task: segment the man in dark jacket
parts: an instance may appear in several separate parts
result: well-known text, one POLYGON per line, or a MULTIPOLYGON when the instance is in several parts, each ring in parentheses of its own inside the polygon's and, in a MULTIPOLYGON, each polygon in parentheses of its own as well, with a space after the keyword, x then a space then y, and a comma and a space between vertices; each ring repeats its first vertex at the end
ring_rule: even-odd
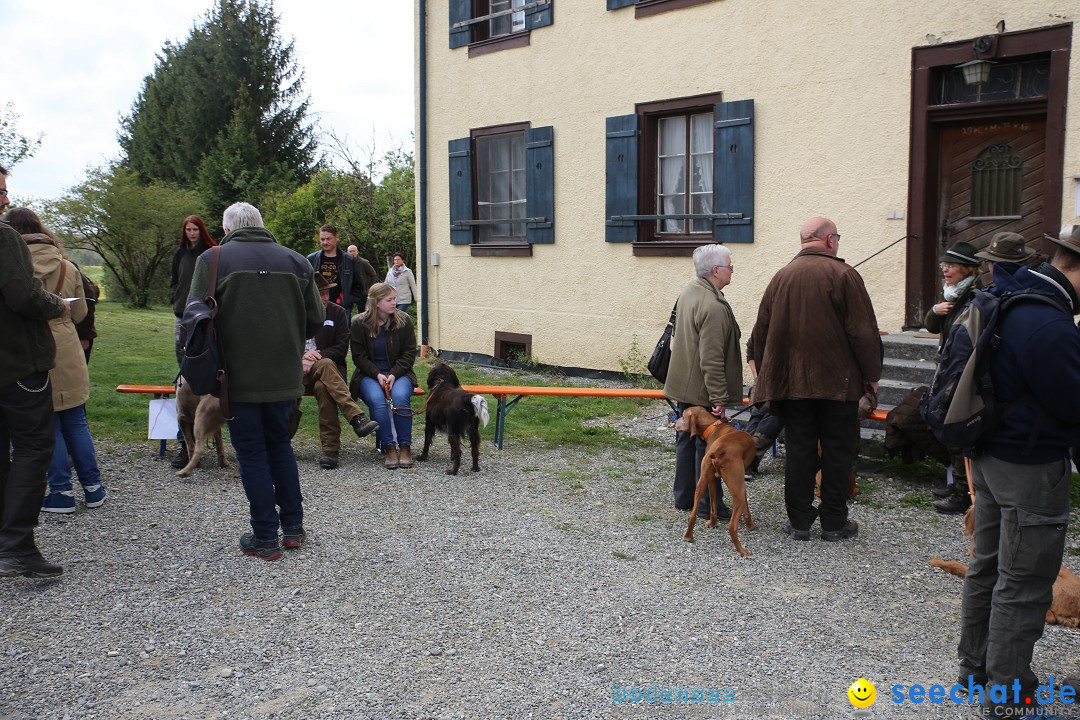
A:
MULTIPOLYGON (((63 568, 44 559, 35 543, 34 534, 45 489, 46 474, 54 449, 54 426, 52 396, 49 387, 49 370, 54 366, 55 346, 48 322, 52 318, 69 316, 71 307, 59 297, 44 290, 40 281, 35 278, 30 253, 20 234, 5 223, 0 223, 0 335, 5 339, 0 345, 0 539, 0 576, 54 577, 62 574, 63 568)), ((8 204, 7 169, 0 165, 0 211, 8 204)))
POLYGON ((368 420, 360 408, 352 399, 345 381, 346 373, 345 361, 351 339, 348 315, 342 307, 328 302, 333 285, 316 273, 315 280, 326 315, 323 325, 308 342, 302 361, 305 391, 313 391, 318 405, 322 456, 319 462, 323 469, 337 469, 339 461, 341 427, 338 418, 339 408, 358 437, 362 438, 379 428, 378 423, 368 420))
MULTIPOLYGON (((309 265, 303 256, 278 244, 273 235, 264 229, 260 211, 246 203, 236 203, 227 208, 223 217, 224 238, 219 257, 215 295, 219 310, 215 322, 229 371, 229 397, 234 417, 228 423, 250 509, 252 532, 241 536, 240 547, 243 553, 274 561, 282 555, 277 528, 282 528, 285 547, 300 547, 305 540, 298 468, 289 435, 289 422, 296 400, 303 395, 302 359, 306 339, 313 336, 326 318, 309 265)), ((204 254, 197 260, 188 300, 204 297, 208 286, 209 254, 204 254)))
POLYGON ((840 236, 834 223, 824 217, 807 219, 800 232, 801 252, 772 278, 762 298, 752 335, 754 356, 759 372, 754 393, 754 403, 770 402, 772 412, 784 418, 786 442, 785 499, 789 521, 783 530, 797 540, 809 540, 811 527, 820 512, 823 541, 834 541, 857 536, 858 523, 848 519, 848 483, 859 441, 858 402, 869 386, 876 392, 882 366, 882 349, 874 310, 860 275, 837 256, 840 236), (813 507, 816 471, 820 468, 822 475, 820 508, 813 507))
POLYGON ((996 402, 1009 409, 970 466, 975 493, 974 553, 965 579, 961 614, 960 681, 986 687, 982 699, 985 711, 993 716, 1018 715, 1038 708, 1038 679, 1030 667, 1034 644, 1041 637, 1063 553, 1069 517, 1069 495, 1072 472, 1068 449, 1080 443, 1080 335, 1073 318, 1080 310, 1080 228, 1069 228, 1055 243, 1060 246, 1052 260, 1034 270, 1014 263, 996 262, 994 268, 995 293, 1028 292, 1040 294, 1050 302, 1034 299, 1013 304, 999 322, 1000 341, 989 360, 996 402), (1007 699, 989 695, 993 685, 1007 686, 1007 699))
POLYGON ((349 253, 340 251, 338 231, 335 226, 327 224, 320 227, 319 236, 321 249, 307 256, 312 268, 329 283, 336 285, 330 295, 330 301, 344 308, 351 314, 353 305, 358 302, 364 302, 368 290, 377 280, 374 269, 368 261, 358 255, 355 257, 349 253))

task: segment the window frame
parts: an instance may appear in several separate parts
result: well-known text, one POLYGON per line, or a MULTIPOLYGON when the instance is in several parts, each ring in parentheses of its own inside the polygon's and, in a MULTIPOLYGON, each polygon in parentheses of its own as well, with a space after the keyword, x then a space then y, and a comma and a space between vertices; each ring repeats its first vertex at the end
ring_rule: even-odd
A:
POLYGON ((612 10, 631 6, 635 7, 635 18, 648 17, 666 12, 695 6, 716 1, 714 0, 608 0, 608 10, 612 10))
MULTIPOLYGON (((724 100, 721 92, 681 98, 635 104, 635 112, 639 117, 641 136, 638 176, 638 212, 643 215, 662 214, 658 204, 659 169, 658 165, 659 133, 660 120, 673 117, 687 117, 706 112, 713 114, 715 106, 724 100)), ((660 221, 638 222, 634 253, 638 255, 639 244, 663 245, 672 250, 694 249, 698 246, 715 242, 712 230, 704 233, 661 233, 656 229, 660 221)), ((713 147, 713 168, 716 161, 716 147, 713 147)), ((688 182, 685 187, 686 195, 690 194, 690 187, 688 182)))
MULTIPOLYGON (((478 219, 480 204, 480 174, 478 170, 479 155, 477 141, 483 138, 521 134, 523 144, 527 143, 526 135, 531 126, 530 122, 520 122, 474 129, 470 131, 470 141, 472 149, 472 181, 473 217, 478 219)), ((526 225, 521 223, 523 230, 520 240, 516 239, 509 239, 501 242, 488 240, 481 242, 481 226, 474 227, 473 239, 469 246, 511 249, 515 247, 529 245, 526 225)), ((528 214, 528 200, 527 157, 526 166, 522 168, 526 175, 526 186, 524 195, 526 210, 528 214)))
POLYGON ((450 0, 450 49, 467 46, 469 58, 502 50, 530 45, 531 30, 552 24, 554 0, 525 0, 520 8, 510 7, 497 13, 505 13, 512 19, 515 14, 523 13, 523 29, 491 37, 490 28, 494 18, 488 18, 492 0, 450 0))

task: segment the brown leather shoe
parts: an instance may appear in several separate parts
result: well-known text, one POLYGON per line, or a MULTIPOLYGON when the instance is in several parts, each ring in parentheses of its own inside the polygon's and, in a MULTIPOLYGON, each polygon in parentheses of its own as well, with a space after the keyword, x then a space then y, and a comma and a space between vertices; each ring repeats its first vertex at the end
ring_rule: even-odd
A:
POLYGON ((411 445, 402 443, 400 446, 398 467, 403 468, 410 468, 414 466, 414 463, 411 454, 411 445))
POLYGON ((384 466, 388 469, 397 469, 399 466, 399 456, 397 446, 393 444, 388 444, 385 449, 385 453, 384 466))

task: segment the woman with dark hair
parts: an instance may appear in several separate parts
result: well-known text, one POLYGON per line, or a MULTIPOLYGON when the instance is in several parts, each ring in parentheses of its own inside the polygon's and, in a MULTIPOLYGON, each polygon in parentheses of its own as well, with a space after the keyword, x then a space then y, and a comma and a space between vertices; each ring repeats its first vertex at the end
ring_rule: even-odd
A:
POLYGON ((48 321, 56 347, 55 367, 50 372, 54 414, 55 448, 47 474, 48 492, 42 503, 42 512, 74 513, 76 505, 72 482, 72 463, 83 489, 86 508, 97 508, 106 501, 106 488, 102 481, 86 416, 85 405, 89 397, 89 379, 85 357, 75 326, 86 317, 87 311, 81 275, 76 266, 66 258, 56 237, 44 227, 37 215, 29 209, 17 208, 8 212, 5 220, 23 236, 31 255, 35 275, 46 290, 65 298, 79 298, 71 303, 71 316, 48 321))
POLYGON ((377 443, 385 452, 384 467, 391 469, 412 467, 411 444, 412 421, 411 400, 417 381, 413 368, 417 350, 415 334, 410 316, 397 309, 397 297, 393 287, 385 283, 376 283, 368 290, 366 311, 354 317, 351 323, 351 351, 355 368, 350 385, 351 394, 362 399, 369 408, 369 417, 378 423, 377 443), (396 410, 392 415, 387 398, 396 410))
MULTIPOLYGON (((174 344, 177 363, 179 368, 183 350, 180 334, 181 321, 186 304, 196 261, 199 255, 217 244, 210 236, 202 219, 196 215, 188 215, 182 223, 182 231, 172 263, 172 273, 170 287, 170 299, 174 313, 174 344)), ((181 436, 178 432, 179 447, 171 463, 174 468, 182 468, 188 463, 188 453, 181 436)))
POLYGON ((418 298, 418 294, 415 279, 411 270, 405 265, 403 252, 395 252, 393 256, 393 265, 388 272, 385 279, 385 283, 393 287, 397 295, 397 309, 403 312, 407 312, 410 305, 418 298))

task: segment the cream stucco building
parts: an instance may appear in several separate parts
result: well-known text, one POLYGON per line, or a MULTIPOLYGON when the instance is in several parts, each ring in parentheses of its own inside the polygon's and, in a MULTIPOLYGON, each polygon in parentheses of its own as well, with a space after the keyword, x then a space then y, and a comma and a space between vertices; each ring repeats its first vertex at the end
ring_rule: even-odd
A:
POLYGON ((736 270, 726 293, 746 337, 753 324, 760 295, 772 275, 798 251, 798 226, 818 213, 834 220, 842 236, 841 255, 862 272, 884 331, 915 327, 939 291, 936 259, 943 247, 961 239, 984 245, 1000 229, 1021 232, 1034 247, 1064 223, 1080 222, 1080 113, 1080 58, 1071 58, 1077 6, 1044 0, 879 3, 868 0, 637 0, 417 0, 418 210, 422 342, 441 351, 500 356, 526 349, 537 362, 616 371, 634 341, 646 355, 660 333, 676 296, 693 275, 689 254, 699 243, 719 241, 731 247, 736 270), (987 82, 971 84, 957 65, 989 60, 987 82))

